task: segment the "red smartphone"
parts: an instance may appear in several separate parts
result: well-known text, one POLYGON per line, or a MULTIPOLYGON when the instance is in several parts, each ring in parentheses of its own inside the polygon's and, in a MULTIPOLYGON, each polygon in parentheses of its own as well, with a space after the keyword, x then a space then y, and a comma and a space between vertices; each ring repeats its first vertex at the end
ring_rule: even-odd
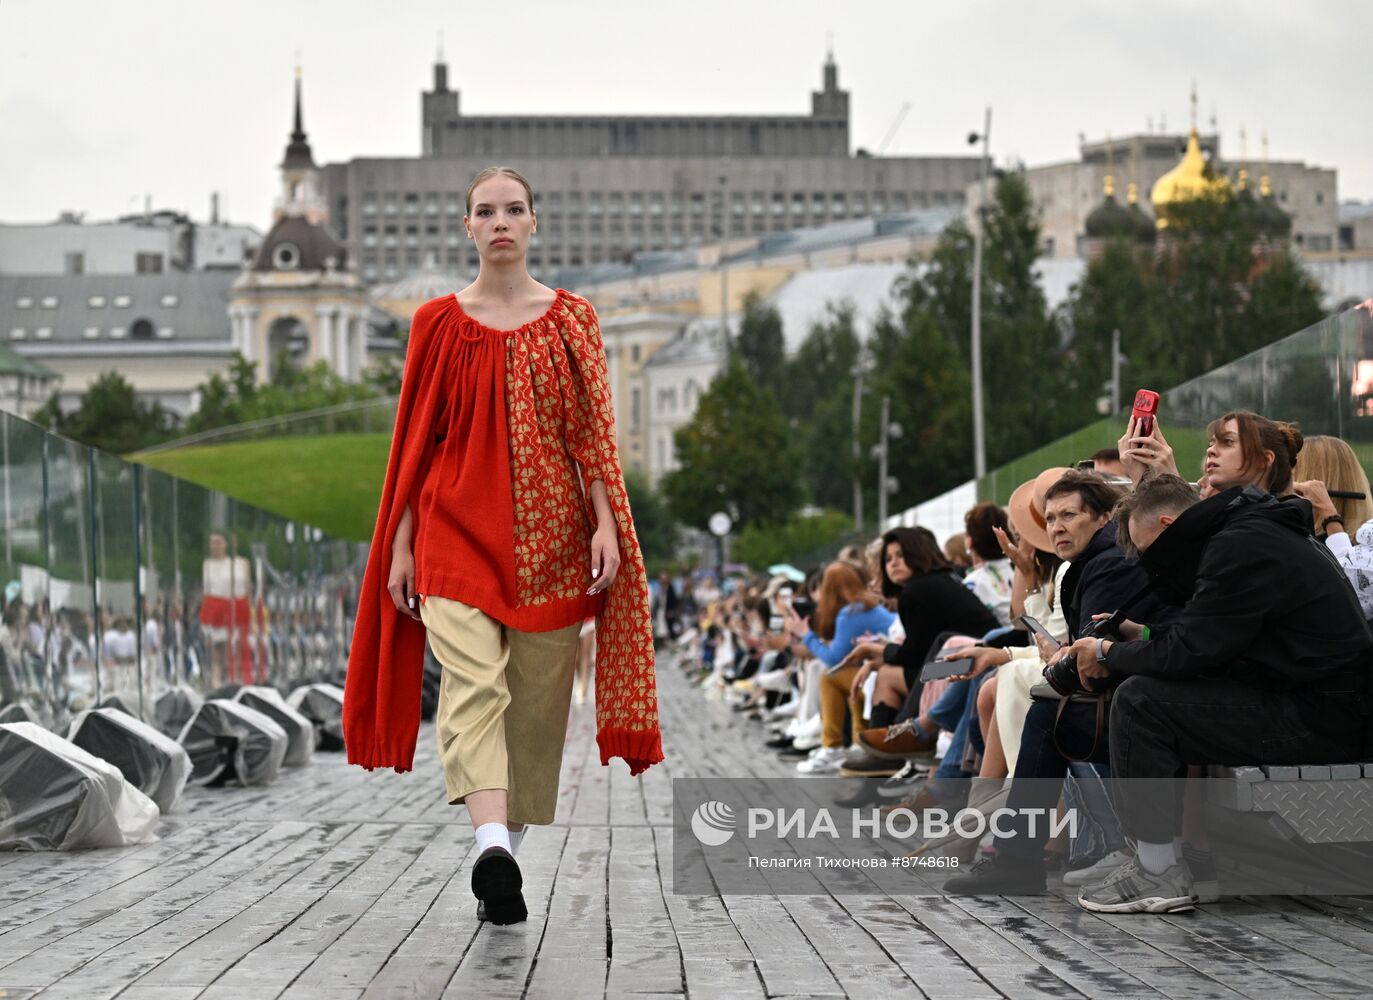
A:
POLYGON ((1139 389, 1136 394, 1132 411, 1132 417, 1136 422, 1136 429, 1135 436, 1146 437, 1151 435, 1154 427, 1154 421, 1160 398, 1157 392, 1145 389, 1139 389))

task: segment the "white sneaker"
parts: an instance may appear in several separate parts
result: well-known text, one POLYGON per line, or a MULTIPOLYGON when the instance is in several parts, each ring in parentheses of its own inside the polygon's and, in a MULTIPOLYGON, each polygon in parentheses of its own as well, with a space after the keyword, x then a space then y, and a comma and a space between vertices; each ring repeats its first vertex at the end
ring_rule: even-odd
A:
MULTIPOLYGON (((821 747, 821 739, 819 735, 806 734, 802 736, 798 736, 794 738, 793 743, 794 748, 800 750, 814 750, 821 747)), ((842 749, 838 748, 842 754, 842 749)))
POLYGON ((797 765, 798 773, 813 775, 830 774, 837 774, 845 759, 845 749, 841 747, 819 747, 808 758, 797 765))
POLYGON ((771 709, 764 709, 764 717, 770 720, 774 720, 794 717, 799 707, 799 703, 798 699, 793 698, 771 709))
POLYGON ((845 749, 844 758, 844 763, 852 763, 866 759, 869 755, 863 747, 858 745, 853 745, 845 749))
POLYGON ((789 672, 784 669, 756 675, 756 685, 765 690, 775 692, 785 692, 792 689, 792 681, 789 672))
POLYGON ((812 743, 812 747, 819 745, 818 739, 822 729, 821 722, 818 714, 808 717, 803 717, 798 714, 791 721, 788 726, 787 733, 795 739, 806 739, 815 738, 816 742, 812 743))
POLYGON ((1064 884, 1068 886, 1082 886, 1104 881, 1110 874, 1130 860, 1133 855, 1123 850, 1116 850, 1107 854, 1091 866, 1066 872, 1063 877, 1064 884))

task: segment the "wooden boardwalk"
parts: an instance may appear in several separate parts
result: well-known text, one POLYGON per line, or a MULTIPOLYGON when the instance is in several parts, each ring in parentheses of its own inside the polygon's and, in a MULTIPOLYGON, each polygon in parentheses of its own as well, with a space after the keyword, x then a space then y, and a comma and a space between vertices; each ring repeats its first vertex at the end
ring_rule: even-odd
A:
POLYGON ((530 830, 520 852, 530 914, 529 923, 506 929, 477 923, 468 884, 473 838, 464 810, 444 804, 431 727, 422 729, 415 772, 368 774, 326 754, 263 790, 190 788, 176 812, 162 820, 156 844, 116 851, 0 855, 0 996, 80 1000, 352 1000, 356 998, 583 997, 936 997, 963 1000, 987 997, 1363 998, 1373 995, 1373 921, 1291 899, 1231 901, 1173 917, 1099 917, 1059 897, 951 899, 934 894, 874 896, 675 896, 671 891, 671 777, 680 776, 763 777, 796 775, 761 747, 761 731, 664 668, 660 680, 668 762, 633 780, 621 762, 603 769, 596 758, 591 705, 573 709, 557 823, 530 830))

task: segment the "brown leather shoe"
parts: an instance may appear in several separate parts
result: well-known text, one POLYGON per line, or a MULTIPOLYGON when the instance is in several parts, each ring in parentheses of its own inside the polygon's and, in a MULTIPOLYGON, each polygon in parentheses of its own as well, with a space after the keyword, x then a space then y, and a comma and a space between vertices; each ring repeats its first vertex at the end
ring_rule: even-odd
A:
POLYGON ((875 756, 886 759, 908 759, 932 754, 935 750, 937 741, 923 737, 913 729, 906 730, 893 737, 888 737, 888 727, 863 730, 857 737, 857 741, 866 751, 875 756))
POLYGON ((879 811, 885 814, 900 809, 907 809, 919 815, 926 810, 934 808, 939 804, 927 785, 922 785, 914 794, 892 804, 881 806, 879 811))

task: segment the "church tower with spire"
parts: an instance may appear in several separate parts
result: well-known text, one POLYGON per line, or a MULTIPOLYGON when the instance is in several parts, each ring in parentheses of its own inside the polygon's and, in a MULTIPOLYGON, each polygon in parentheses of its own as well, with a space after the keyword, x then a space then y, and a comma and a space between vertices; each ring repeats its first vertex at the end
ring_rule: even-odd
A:
POLYGON ((258 380, 265 383, 284 366, 304 368, 322 361, 344 380, 359 381, 366 366, 369 304, 357 276, 348 269, 346 249, 329 225, 318 170, 303 124, 301 73, 296 68, 293 128, 280 166, 282 191, 273 213, 274 222, 250 264, 234 284, 229 309, 234 350, 258 366, 258 380))
POLYGON ((327 217, 326 208, 321 192, 320 171, 313 159, 312 151, 303 126, 301 70, 297 66, 295 76, 294 109, 294 127, 280 167, 282 174, 282 192, 274 213, 274 222, 285 216, 300 216, 315 224, 323 223, 327 217))

